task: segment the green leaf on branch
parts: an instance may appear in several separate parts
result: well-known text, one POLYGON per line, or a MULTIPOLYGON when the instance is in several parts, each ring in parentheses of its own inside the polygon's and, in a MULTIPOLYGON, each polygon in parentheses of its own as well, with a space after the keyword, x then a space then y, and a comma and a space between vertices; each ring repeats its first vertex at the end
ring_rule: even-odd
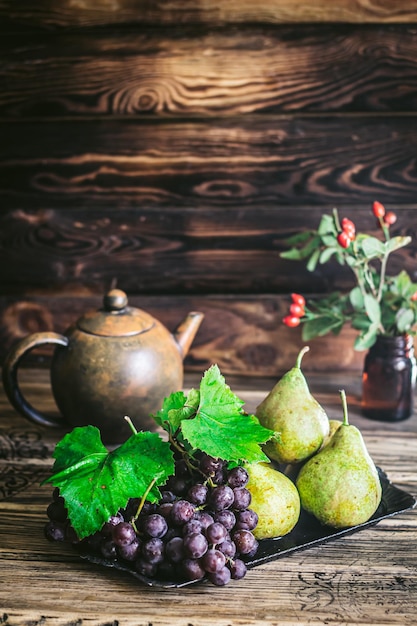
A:
POLYGON ((377 338, 378 332, 378 327, 374 325, 370 325, 367 331, 359 335, 356 339, 354 345, 354 349, 358 351, 363 351, 369 349, 375 342, 377 338))
POLYGON ((365 310, 371 322, 376 326, 380 325, 381 319, 381 311, 379 303, 375 297, 369 294, 365 294, 364 299, 365 310))
POLYGON ((309 341, 309 340, 319 336, 323 336, 330 332, 337 334, 343 326, 345 320, 338 317, 332 316, 331 314, 327 315, 323 314, 304 323, 302 330, 302 337, 303 341, 309 341))
POLYGON ((275 435, 274 431, 264 428, 255 416, 244 413, 242 409, 244 402, 237 397, 226 383, 217 365, 213 365, 204 375, 200 384, 200 403, 195 417, 183 420, 181 424, 182 434, 192 447, 201 450, 214 457, 236 462, 245 460, 249 462, 268 461, 260 446, 275 435))
POLYGON ((397 236, 392 238, 385 242, 385 247, 386 253, 391 253, 411 243, 412 239, 410 236, 397 236))
POLYGON ((147 499, 155 503, 161 496, 159 489, 174 472, 174 463, 173 456, 169 443, 162 440, 158 433, 140 432, 132 435, 125 443, 109 453, 101 441, 99 430, 92 426, 76 427, 58 443, 54 451, 55 463, 53 468, 54 474, 43 482, 57 486, 64 500, 72 526, 80 539, 88 536, 99 530, 108 519, 127 504, 129 498, 141 498, 147 493, 147 499))
POLYGON ((396 324, 399 332, 402 333, 409 331, 414 324, 416 320, 415 319, 415 314, 413 310, 409 309, 401 308, 396 315, 396 324))
POLYGON ((384 243, 377 239, 373 237, 369 236, 363 236, 357 241, 359 241, 364 255, 369 259, 374 258, 380 258, 384 256, 385 252, 385 247, 384 243))

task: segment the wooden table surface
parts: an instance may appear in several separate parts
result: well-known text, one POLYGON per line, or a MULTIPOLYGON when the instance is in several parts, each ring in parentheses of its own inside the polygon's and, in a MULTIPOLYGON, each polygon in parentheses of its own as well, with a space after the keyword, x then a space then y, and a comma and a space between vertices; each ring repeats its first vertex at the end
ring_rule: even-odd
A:
MULTIPOLYGON (((10 406, 1 389, 0 405, 0 624, 10 626, 241 626, 252 624, 289 626, 323 624, 398 625, 405 626, 417 623, 417 510, 413 509, 382 520, 376 525, 328 543, 297 552, 250 570, 244 579, 220 588, 204 583, 180 589, 155 589, 143 585, 130 575, 91 564, 78 558, 69 546, 47 543, 43 535, 47 506, 51 498, 51 488, 39 486, 51 467, 53 448, 64 432, 37 427, 20 417, 10 406)), ((341 418, 338 389, 346 389, 350 410, 350 421, 361 428, 371 455, 395 485, 413 495, 417 496, 417 415, 397 424, 370 421, 360 416, 358 403, 360 384, 358 376, 307 375, 312 392, 327 410, 330 418, 341 418)), ((29 370, 21 372, 21 384, 32 404, 45 411, 54 411, 47 374, 44 370, 29 370)), ((246 410, 253 411, 275 381, 269 380, 227 380, 234 392, 246 401, 246 410)), ((186 387, 197 383, 191 376, 186 381, 186 387)))

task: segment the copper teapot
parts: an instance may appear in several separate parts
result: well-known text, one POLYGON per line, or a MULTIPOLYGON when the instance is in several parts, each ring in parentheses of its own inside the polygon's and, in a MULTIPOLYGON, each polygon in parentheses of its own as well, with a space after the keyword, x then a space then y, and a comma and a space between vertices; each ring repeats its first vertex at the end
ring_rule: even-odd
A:
POLYGON ((128 306, 127 294, 118 289, 112 289, 104 296, 103 307, 97 311, 89 312, 76 321, 64 334, 49 332, 33 333, 16 344, 7 355, 3 368, 3 385, 10 402, 19 413, 37 424, 55 427, 94 425, 100 429, 103 441, 107 443, 119 443, 124 441, 133 433, 124 417, 128 416, 138 430, 156 430, 156 424, 151 415, 162 407, 163 399, 171 393, 183 388, 183 359, 187 353, 204 316, 201 312, 191 312, 172 334, 159 321, 140 309, 128 306), (17 375, 19 365, 26 352, 45 344, 56 344, 51 364, 51 386, 53 395, 61 416, 49 417, 36 410, 24 397, 19 386, 17 375))

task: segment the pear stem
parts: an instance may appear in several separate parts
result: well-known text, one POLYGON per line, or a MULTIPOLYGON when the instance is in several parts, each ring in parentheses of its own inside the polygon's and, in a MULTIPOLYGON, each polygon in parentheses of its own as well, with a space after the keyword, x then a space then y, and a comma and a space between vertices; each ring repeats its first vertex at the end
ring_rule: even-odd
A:
POLYGON ((348 426, 349 424, 348 415, 348 411, 346 395, 345 390, 341 390, 339 391, 341 398, 343 410, 343 425, 348 426))
POLYGON ((310 350, 309 346, 305 346, 299 353, 297 358, 295 367, 299 369, 301 368, 301 362, 304 355, 304 354, 310 350))

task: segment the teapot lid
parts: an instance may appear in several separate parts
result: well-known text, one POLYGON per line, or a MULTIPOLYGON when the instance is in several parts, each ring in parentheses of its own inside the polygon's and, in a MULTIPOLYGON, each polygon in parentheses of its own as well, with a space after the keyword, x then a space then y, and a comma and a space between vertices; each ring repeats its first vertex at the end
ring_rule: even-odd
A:
POLYGON ((145 332, 149 330, 154 326, 155 322, 154 318, 140 309, 128 306, 128 301, 126 293, 118 289, 112 289, 103 297, 103 307, 96 311, 90 311, 83 316, 76 322, 79 329, 88 333, 100 336, 117 337, 130 336, 145 332))

